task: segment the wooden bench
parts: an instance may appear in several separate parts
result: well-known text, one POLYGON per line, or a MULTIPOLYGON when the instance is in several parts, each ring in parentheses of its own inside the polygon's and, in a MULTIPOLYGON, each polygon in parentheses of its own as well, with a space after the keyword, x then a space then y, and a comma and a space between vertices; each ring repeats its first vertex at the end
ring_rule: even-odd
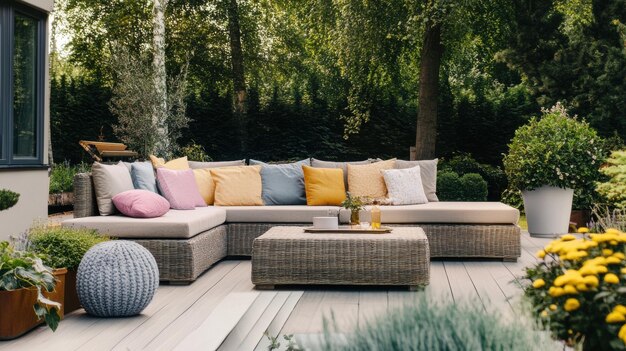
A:
POLYGON ((138 155, 138 153, 134 151, 128 150, 126 145, 122 143, 104 142, 96 141, 92 141, 80 140, 79 143, 83 149, 89 153, 95 161, 101 162, 106 159, 119 158, 136 158, 138 155))

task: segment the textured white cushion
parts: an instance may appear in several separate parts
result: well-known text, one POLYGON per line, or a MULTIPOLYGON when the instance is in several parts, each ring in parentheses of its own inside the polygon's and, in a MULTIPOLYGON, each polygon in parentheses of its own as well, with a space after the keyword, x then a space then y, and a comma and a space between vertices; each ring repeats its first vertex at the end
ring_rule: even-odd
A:
POLYGON ((226 210, 227 216, 227 222, 231 223, 235 222, 260 223, 312 223, 313 217, 322 216, 336 216, 339 211, 339 207, 335 206, 317 206, 295 205, 277 205, 273 206, 229 206, 219 207, 226 210))
POLYGON ((112 197, 122 192, 134 189, 130 173, 128 169, 121 160, 118 164, 112 165, 108 165, 95 162, 92 167, 92 174, 98 208, 101 215, 109 215, 114 214, 116 210, 112 202, 112 197))
POLYGON ((62 222, 62 226, 66 227, 83 228, 93 229, 105 235, 122 238, 155 238, 176 239, 189 238, 220 225, 224 223, 226 219, 226 213, 222 208, 210 207, 202 207, 191 210, 171 210, 161 217, 151 218, 134 218, 116 215, 110 216, 98 216, 70 219, 62 222))
POLYGON ((411 168, 416 166, 420 166, 421 178, 425 193, 429 202, 434 202, 439 201, 436 194, 437 173, 437 169, 438 159, 431 160, 422 160, 414 161, 396 160, 395 168, 400 169, 411 168))
POLYGON ((393 205, 402 205, 423 204, 428 202, 428 201, 423 188, 419 166, 415 166, 415 167, 403 169, 395 169, 381 170, 388 192, 388 197, 393 205))
MULTIPOLYGON (((425 204, 415 205, 387 206, 380 206, 381 214, 381 220, 383 224, 410 224, 431 223, 454 224, 517 224, 519 219, 519 211, 512 207, 502 203, 496 202, 430 202, 425 204)), ((369 210, 361 212, 361 220, 368 222, 370 217, 369 210)), ((341 219, 349 215, 349 210, 341 209, 341 219)))
POLYGON ((208 162, 192 161, 188 161, 190 169, 194 169, 215 168, 222 167, 241 166, 245 166, 245 160, 237 160, 233 161, 214 161, 208 162))

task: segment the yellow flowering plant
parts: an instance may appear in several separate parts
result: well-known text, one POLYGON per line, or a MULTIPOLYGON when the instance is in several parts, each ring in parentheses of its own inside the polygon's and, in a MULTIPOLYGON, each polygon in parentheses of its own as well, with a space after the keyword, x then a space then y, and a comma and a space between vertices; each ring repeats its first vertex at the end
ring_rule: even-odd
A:
POLYGON ((570 234, 564 235, 550 243, 537 253, 540 262, 534 266, 527 268, 525 277, 529 282, 524 289, 525 295, 531 303, 534 313, 541 322, 548 327, 554 337, 565 342, 571 346, 582 346, 582 350, 626 350, 626 234, 616 229, 607 229, 605 233, 589 234, 587 228, 579 229, 580 237, 570 234))

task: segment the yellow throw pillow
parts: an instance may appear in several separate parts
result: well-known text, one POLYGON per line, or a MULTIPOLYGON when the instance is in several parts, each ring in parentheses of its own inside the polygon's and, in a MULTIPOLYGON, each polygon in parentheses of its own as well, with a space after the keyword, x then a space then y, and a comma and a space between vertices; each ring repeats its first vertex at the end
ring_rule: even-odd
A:
POLYGON ((346 197, 343 173, 342 168, 316 168, 307 166, 303 166, 304 180, 306 193, 307 205, 314 206, 320 206, 329 205, 338 206, 344 201, 346 197))
POLYGON ((217 168, 209 169, 215 185, 214 205, 223 206, 263 206, 262 195, 262 181, 260 171, 262 166, 239 166, 237 167, 217 168))
POLYGON ((151 161, 154 168, 162 167, 173 170, 186 170, 190 168, 188 163, 187 156, 165 162, 164 158, 158 158, 154 155, 150 155, 149 157, 151 161))
POLYGON ((214 203, 215 183, 211 175, 210 169, 193 169, 193 171, 195 178, 200 194, 207 205, 213 205, 214 203))
POLYGON ((348 164, 348 190, 352 196, 367 197, 374 199, 381 198, 385 198, 387 195, 387 188, 381 170, 392 169, 395 167, 396 158, 364 165, 354 165, 348 164))

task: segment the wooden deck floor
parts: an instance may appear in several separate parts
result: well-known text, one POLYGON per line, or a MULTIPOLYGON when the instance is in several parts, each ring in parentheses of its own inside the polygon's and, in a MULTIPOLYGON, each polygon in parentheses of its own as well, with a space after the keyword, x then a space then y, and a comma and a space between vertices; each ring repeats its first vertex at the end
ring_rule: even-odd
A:
POLYGON ((513 280, 521 275, 524 267, 536 261, 533 254, 550 240, 531 238, 525 232, 522 238, 522 256, 517 262, 444 260, 431 262, 431 284, 422 292, 411 292, 401 289, 372 288, 300 287, 270 291, 256 291, 250 281, 251 263, 247 260, 226 260, 219 263, 189 286, 161 285, 153 301, 140 316, 130 318, 104 319, 90 317, 80 310, 67 316, 54 334, 43 326, 14 341, 0 342, 0 350, 174 350, 266 350, 269 342, 265 335, 295 334, 299 340, 306 340, 308 336, 321 333, 323 317, 333 312, 340 330, 347 331, 370 318, 411 301, 418 293, 449 300, 476 299, 482 302, 486 309, 497 309, 507 318, 515 318, 516 299, 522 293, 513 280))

